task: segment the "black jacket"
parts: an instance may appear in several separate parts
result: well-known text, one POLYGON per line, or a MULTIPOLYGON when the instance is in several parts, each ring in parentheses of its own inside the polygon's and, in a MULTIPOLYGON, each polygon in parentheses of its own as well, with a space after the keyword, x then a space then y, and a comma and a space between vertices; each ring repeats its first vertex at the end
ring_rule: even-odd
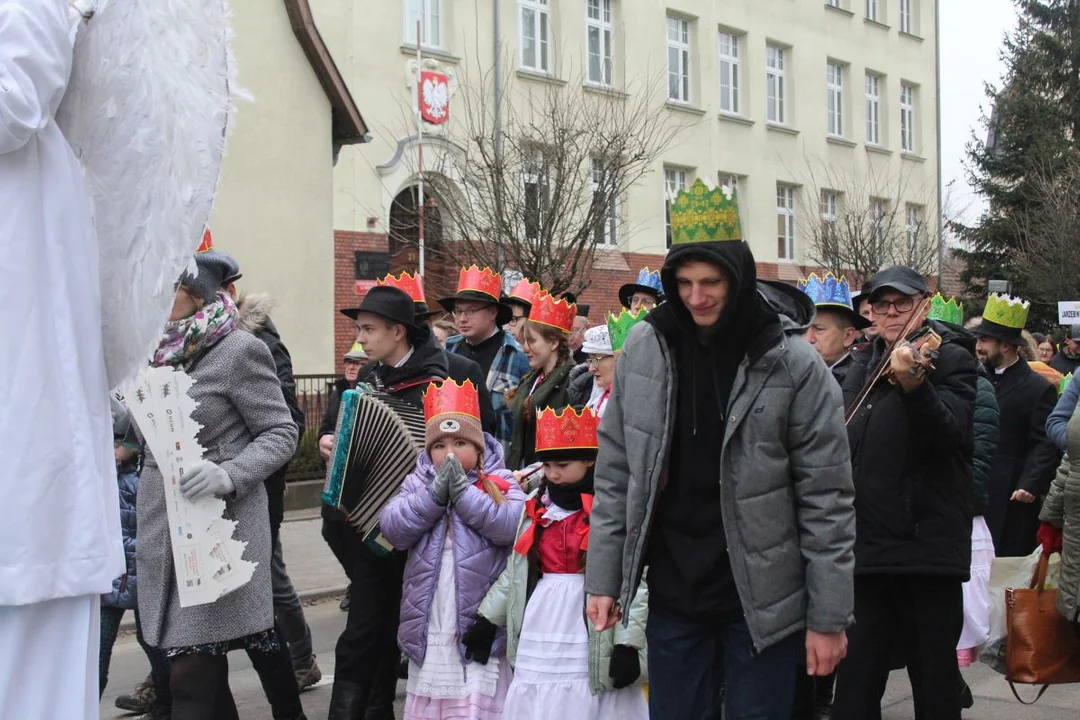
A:
POLYGON ((1080 367, 1080 358, 1071 357, 1063 352, 1058 352, 1052 359, 1049 364, 1050 367, 1065 375, 1076 372, 1077 368, 1080 367))
POLYGON ((1030 368, 1025 359, 1021 358, 1000 375, 989 369, 989 377, 994 386, 1000 413, 1000 437, 990 477, 989 504, 985 517, 993 537, 997 557, 1011 557, 1027 555, 1035 548, 1038 525, 1039 503, 1025 504, 1009 500, 1015 490, 1022 489, 1038 497, 1046 496, 1060 461, 1060 453, 1046 437, 1045 426, 1047 417, 1054 408, 1057 398, 1056 388, 1030 368))
POLYGON ((320 426, 319 435, 320 440, 324 435, 334 435, 336 430, 337 419, 340 407, 341 398, 341 394, 352 386, 344 378, 340 378, 335 381, 335 388, 329 397, 326 408, 324 412, 320 426))
POLYGON ((576 407, 586 405, 590 399, 592 395, 594 384, 594 380, 587 364, 579 364, 572 368, 570 372, 568 384, 568 399, 570 404, 576 407))
MULTIPOLYGON (((973 353, 974 337, 963 331, 931 320, 930 324, 944 339, 935 368, 920 387, 907 394, 885 380, 880 380, 861 404, 848 425, 856 496, 856 574, 935 575, 969 579, 971 552, 973 423, 978 365, 973 353)), ((866 381, 883 357, 885 343, 880 339, 857 349, 844 386, 845 403, 850 409, 866 381)))
POLYGON ((830 371, 842 388, 850 368, 854 361, 850 352, 830 368, 830 371))
POLYGON ((423 327, 416 339, 412 355, 402 367, 392 367, 379 363, 372 363, 362 368, 357 381, 371 384, 379 391, 388 393, 418 407, 423 407, 423 395, 430 381, 447 379, 449 373, 447 355, 437 343, 429 328, 423 327))

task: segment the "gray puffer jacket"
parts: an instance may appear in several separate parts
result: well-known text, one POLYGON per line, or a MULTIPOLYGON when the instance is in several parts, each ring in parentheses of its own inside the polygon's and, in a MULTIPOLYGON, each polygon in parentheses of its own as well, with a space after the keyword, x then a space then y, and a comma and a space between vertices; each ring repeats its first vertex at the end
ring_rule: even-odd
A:
POLYGON ((1058 612, 1069 621, 1076 622, 1080 608, 1080 460, 1073 462, 1069 458, 1080 458, 1080 412, 1074 410, 1073 414, 1066 427, 1065 441, 1067 453, 1045 498, 1040 515, 1040 520, 1050 523, 1063 531, 1060 573, 1056 605, 1058 612))
MULTIPOLYGON (((819 632, 839 632, 852 623, 855 525, 853 484, 841 392, 815 349, 801 336, 815 313, 809 298, 789 286, 758 281, 758 291, 780 320, 780 332, 772 325, 775 337, 758 339, 739 366, 727 406, 720 475, 724 529, 736 586, 755 649, 761 650, 805 628, 819 632)), ((599 429, 600 447, 595 476, 595 496, 586 580, 587 593, 620 598, 621 607, 628 607, 642 577, 651 524, 663 488, 674 427, 677 373, 668 343, 650 322, 633 327, 617 364, 612 393, 599 429)))

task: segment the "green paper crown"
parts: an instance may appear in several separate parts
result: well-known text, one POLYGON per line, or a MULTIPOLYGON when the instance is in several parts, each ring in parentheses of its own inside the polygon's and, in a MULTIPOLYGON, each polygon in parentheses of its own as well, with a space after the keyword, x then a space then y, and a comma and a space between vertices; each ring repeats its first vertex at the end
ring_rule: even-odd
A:
POLYGON ((737 193, 734 187, 719 187, 710 189, 699 177, 688 190, 678 192, 670 210, 672 235, 672 245, 722 241, 739 241, 743 239, 741 228, 737 193))
POLYGON ((931 304, 931 308, 928 319, 940 321, 957 325, 963 325, 963 305, 957 302, 956 298, 950 298, 947 302, 939 292, 932 299, 931 304))
POLYGON ((1022 330, 1026 324, 1030 305, 1028 301, 1002 294, 994 294, 989 295, 983 314, 983 318, 998 325, 1017 330, 1022 330))
POLYGON ((637 315, 632 315, 629 311, 623 308, 618 316, 609 313, 607 317, 607 322, 612 349, 616 355, 620 352, 632 327, 643 320, 647 314, 647 310, 640 310, 637 315))
POLYGON ((1066 390, 1069 384, 1073 380, 1074 374, 1070 373, 1065 375, 1060 382, 1058 390, 1058 395, 1062 395, 1066 390))

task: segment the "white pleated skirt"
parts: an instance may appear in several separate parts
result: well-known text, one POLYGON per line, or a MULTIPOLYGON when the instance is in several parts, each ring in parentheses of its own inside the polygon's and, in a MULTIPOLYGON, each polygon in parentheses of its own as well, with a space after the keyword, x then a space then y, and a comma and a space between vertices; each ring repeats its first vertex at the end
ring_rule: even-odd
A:
POLYGON ((972 536, 972 556, 970 580, 963 584, 964 616, 964 624, 957 650, 964 650, 977 648, 987 642, 990 632, 990 618, 992 607, 989 586, 992 565, 995 555, 992 536, 982 516, 974 518, 972 536))
POLYGON ((504 708, 504 717, 513 720, 648 720, 648 705, 642 688, 637 685, 596 695, 591 694, 589 678, 589 640, 584 611, 584 576, 580 574, 547 574, 540 579, 526 608, 514 674, 504 708))

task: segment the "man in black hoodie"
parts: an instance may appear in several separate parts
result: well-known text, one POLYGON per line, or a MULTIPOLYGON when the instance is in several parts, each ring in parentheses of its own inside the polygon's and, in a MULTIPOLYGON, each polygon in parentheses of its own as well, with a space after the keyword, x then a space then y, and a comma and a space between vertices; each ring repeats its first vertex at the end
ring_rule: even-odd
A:
MULTIPOLYGON (((351 532, 346 555, 351 565, 350 579, 354 585, 346 627, 337 643, 335 675, 328 720, 363 720, 374 702, 383 697, 393 697, 396 684, 397 632, 406 552, 393 552, 387 557, 379 556, 365 544, 359 534, 351 532)), ((448 372, 445 354, 436 342, 430 328, 416 321, 413 300, 402 290, 391 287, 377 287, 370 290, 360 308, 343 310, 344 314, 356 321, 359 339, 372 362, 361 371, 359 381, 371 384, 378 390, 422 408, 424 391, 430 382, 446 379, 448 372)))
POLYGON ((916 718, 960 719, 956 650, 963 624, 962 583, 969 578, 971 554, 973 421, 978 371, 970 335, 943 323, 926 320, 930 307, 926 280, 913 269, 896 266, 877 273, 865 287, 879 335, 871 345, 857 349, 843 389, 851 417, 848 427, 856 490, 855 611, 857 622, 850 632, 849 658, 839 667, 832 720, 863 720, 880 716, 880 701, 890 672, 892 650, 901 641, 913 690, 916 718), (928 327, 943 339, 932 370, 916 364, 910 339, 928 327), (882 365, 891 369, 891 379, 868 383, 882 365))
POLYGON ((616 366, 612 392, 601 426, 586 582, 589 616, 598 630, 613 625, 636 591, 646 565, 650 611, 647 629, 650 676, 650 713, 653 718, 720 718, 719 687, 725 685, 724 713, 728 720, 791 716, 797 663, 805 655, 808 673, 828 676, 845 652, 845 631, 851 620, 854 522, 852 491, 840 391, 814 349, 801 336, 813 315, 812 301, 794 288, 757 282, 754 257, 738 231, 737 204, 697 182, 672 208, 673 245, 661 274, 667 300, 632 330, 616 366))

